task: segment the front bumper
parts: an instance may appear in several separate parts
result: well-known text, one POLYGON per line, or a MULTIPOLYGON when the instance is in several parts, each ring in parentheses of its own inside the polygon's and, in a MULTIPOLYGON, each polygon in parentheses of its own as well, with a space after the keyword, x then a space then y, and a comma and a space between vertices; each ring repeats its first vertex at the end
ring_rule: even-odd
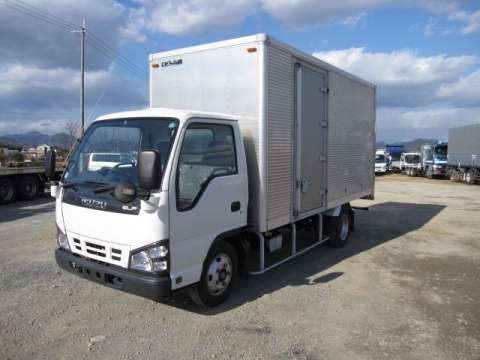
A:
POLYGON ((433 170, 433 175, 444 176, 446 176, 446 168, 444 167, 440 167, 442 168, 435 168, 431 169, 433 170))
POLYGON ((386 173, 387 171, 387 169, 383 168, 375 168, 375 173, 386 173))
POLYGON ((100 284, 147 298, 156 301, 164 301, 169 299, 171 295, 171 283, 168 275, 157 275, 141 274, 126 270, 118 267, 92 261, 73 254, 70 252, 59 248, 55 250, 55 256, 57 264, 64 270, 100 284))

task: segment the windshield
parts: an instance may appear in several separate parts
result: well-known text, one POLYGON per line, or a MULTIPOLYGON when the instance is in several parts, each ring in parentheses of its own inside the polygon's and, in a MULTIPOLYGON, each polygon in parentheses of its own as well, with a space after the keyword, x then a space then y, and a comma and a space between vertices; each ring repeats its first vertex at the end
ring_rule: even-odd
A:
POLYGON ((434 150, 434 155, 436 159, 441 160, 446 160, 447 158, 447 146, 436 146, 434 150))
POLYGON ((405 155, 405 161, 408 163, 419 163, 420 161, 420 155, 405 155))
POLYGON ((382 154, 376 154, 375 157, 375 163, 383 163, 387 162, 385 160, 385 156, 382 154))
POLYGON ((401 156, 401 153, 399 152, 391 152, 390 154, 392 162, 393 161, 399 161, 401 156))
POLYGON ((63 181, 78 183, 94 183, 114 185, 128 180, 138 186, 137 162, 140 151, 156 149, 160 152, 162 171, 166 165, 179 122, 172 118, 129 118, 101 121, 92 124, 72 155, 64 175, 63 181))

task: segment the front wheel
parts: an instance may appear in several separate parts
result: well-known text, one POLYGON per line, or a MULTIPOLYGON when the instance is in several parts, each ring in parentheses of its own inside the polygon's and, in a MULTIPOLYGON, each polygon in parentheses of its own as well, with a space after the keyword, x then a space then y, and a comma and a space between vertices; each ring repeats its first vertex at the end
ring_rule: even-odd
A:
POLYGON ((475 182, 475 177, 473 171, 469 170, 465 173, 465 183, 469 185, 473 185, 475 182))
POLYGON ((212 307, 218 305, 226 300, 230 296, 238 271, 238 256, 233 246, 223 241, 214 245, 210 251, 205 262, 200 280, 196 287, 191 290, 190 295, 191 299, 198 305, 205 307, 212 307))

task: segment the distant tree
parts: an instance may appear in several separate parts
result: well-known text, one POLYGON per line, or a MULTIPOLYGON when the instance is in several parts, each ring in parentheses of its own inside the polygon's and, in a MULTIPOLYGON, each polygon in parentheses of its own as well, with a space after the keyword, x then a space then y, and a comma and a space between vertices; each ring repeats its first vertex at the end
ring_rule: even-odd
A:
POLYGON ((64 128, 66 132, 69 136, 68 144, 68 151, 71 151, 76 142, 80 132, 80 126, 78 121, 74 120, 73 120, 66 123, 64 128))

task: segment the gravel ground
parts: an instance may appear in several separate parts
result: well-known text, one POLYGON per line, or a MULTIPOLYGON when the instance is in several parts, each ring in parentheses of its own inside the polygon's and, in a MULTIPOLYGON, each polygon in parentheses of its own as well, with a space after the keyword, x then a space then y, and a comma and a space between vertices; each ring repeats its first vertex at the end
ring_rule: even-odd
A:
POLYGON ((480 187, 435 180, 390 175, 377 178, 375 201, 358 201, 353 205, 368 206, 370 211, 356 211, 356 230, 347 246, 341 249, 320 247, 262 276, 241 278, 229 302, 215 309, 199 310, 185 296, 167 304, 162 304, 100 286, 59 270, 53 259, 54 242, 53 203, 48 198, 0 207, 0 346, 3 359, 76 359, 80 358, 127 359, 141 358, 190 359, 194 358, 263 359, 480 359, 480 187))

